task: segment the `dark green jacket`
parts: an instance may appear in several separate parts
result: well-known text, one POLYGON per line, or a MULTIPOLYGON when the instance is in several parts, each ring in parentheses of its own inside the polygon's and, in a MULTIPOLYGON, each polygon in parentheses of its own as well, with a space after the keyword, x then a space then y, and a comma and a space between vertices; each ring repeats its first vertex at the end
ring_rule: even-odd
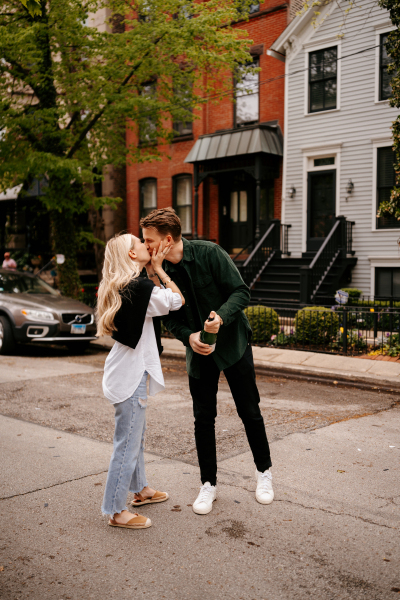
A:
MULTIPOLYGON (((251 328, 247 318, 243 311, 249 304, 250 294, 249 289, 243 281, 239 272, 228 254, 219 245, 205 241, 189 241, 183 238, 183 256, 182 263, 189 276, 200 319, 203 324, 213 309, 222 317, 224 323, 219 330, 216 347, 212 355, 219 369, 223 370, 237 362, 243 355, 251 335, 251 328)), ((170 332, 186 346, 186 354, 187 370, 190 376, 199 378, 199 361, 203 357, 193 351, 189 344, 189 336, 198 330, 193 315, 191 306, 185 304, 179 311, 175 311, 163 318, 163 323, 170 332)), ((180 288, 186 300, 184 284, 180 279, 177 271, 172 263, 165 261, 163 265, 165 270, 180 288)))

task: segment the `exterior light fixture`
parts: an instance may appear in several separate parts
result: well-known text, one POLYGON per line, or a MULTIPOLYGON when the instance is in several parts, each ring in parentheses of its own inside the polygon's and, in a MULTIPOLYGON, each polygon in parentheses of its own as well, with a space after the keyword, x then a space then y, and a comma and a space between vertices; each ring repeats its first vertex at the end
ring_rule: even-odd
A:
POLYGON ((288 191, 290 198, 293 198, 295 196, 296 192, 296 190, 294 186, 291 186, 288 191))
POLYGON ((350 178, 346 186, 346 191, 347 195, 345 199, 347 203, 348 198, 352 193, 354 188, 354 184, 350 178))
POLYGON ((351 179, 350 178, 347 184, 346 191, 348 195, 351 195, 353 191, 354 187, 354 185, 351 179))

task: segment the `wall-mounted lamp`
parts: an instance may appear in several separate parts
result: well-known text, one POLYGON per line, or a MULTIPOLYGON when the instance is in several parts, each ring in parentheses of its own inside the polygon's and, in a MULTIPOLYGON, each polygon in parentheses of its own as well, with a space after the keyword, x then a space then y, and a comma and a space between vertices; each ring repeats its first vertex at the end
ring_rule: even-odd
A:
POLYGON ((354 187, 354 184, 350 178, 347 184, 346 191, 348 195, 351 195, 353 191, 354 187))
POLYGON ((350 178, 346 186, 346 190, 347 196, 345 199, 347 201, 349 196, 351 195, 354 189, 354 184, 350 178))
POLYGON ((291 198, 293 198, 295 196, 296 192, 296 190, 294 186, 291 186, 288 191, 290 199, 291 198))

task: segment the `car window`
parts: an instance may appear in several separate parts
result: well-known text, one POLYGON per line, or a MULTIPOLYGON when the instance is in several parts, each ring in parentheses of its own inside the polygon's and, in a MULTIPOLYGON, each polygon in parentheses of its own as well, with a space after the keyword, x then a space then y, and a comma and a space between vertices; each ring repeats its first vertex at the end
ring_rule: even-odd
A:
POLYGON ((58 292, 38 277, 31 277, 16 273, 0 273, 0 293, 14 293, 18 294, 23 293, 58 295, 58 292))

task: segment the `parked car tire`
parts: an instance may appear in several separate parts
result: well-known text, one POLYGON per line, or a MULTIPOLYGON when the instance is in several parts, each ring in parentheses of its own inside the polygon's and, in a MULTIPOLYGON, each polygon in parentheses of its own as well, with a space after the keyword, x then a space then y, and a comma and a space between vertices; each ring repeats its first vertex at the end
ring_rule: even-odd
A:
POLYGON ((90 344, 90 342, 69 342, 65 344, 70 352, 73 353, 78 354, 82 354, 89 348, 90 344))
POLYGON ((15 349, 16 345, 11 325, 8 319, 4 316, 0 316, 0 355, 12 354, 15 349))

